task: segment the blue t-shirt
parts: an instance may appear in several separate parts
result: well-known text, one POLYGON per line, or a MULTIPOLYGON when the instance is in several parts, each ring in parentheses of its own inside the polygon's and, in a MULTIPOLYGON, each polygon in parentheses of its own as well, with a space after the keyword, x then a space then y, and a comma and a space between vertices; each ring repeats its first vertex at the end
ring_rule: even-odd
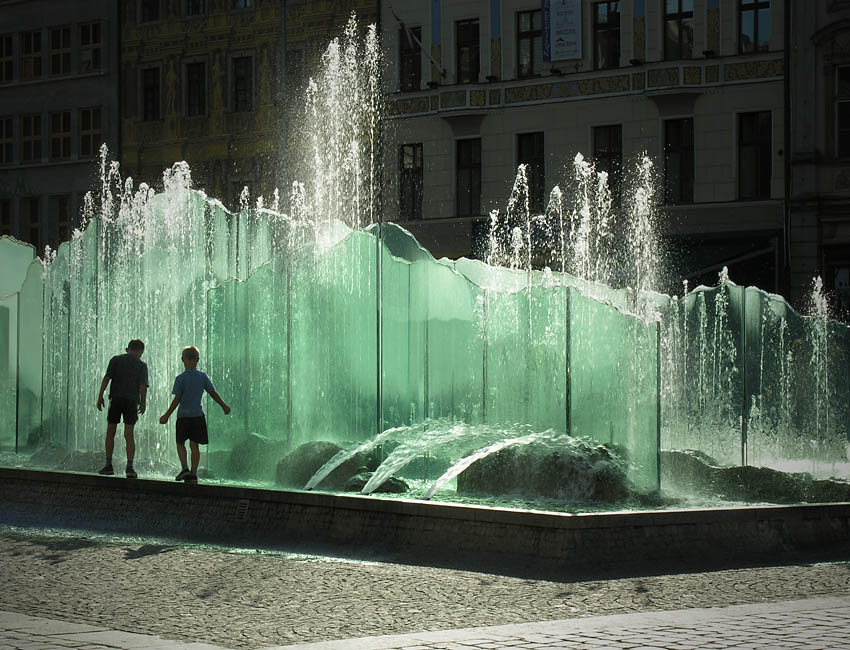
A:
POLYGON ((177 411, 177 418, 186 417, 198 417, 204 415, 201 401, 204 391, 211 392, 215 391, 213 384, 205 373, 196 369, 188 369, 176 377, 172 391, 173 395, 181 397, 177 411))

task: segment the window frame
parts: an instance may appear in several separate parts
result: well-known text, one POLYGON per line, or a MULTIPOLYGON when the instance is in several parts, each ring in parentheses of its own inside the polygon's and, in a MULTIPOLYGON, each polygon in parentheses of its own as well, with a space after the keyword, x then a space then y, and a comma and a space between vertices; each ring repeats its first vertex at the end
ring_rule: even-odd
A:
POLYGON ((770 28, 771 9, 770 0, 737 0, 738 36, 738 54, 751 54, 770 51, 770 28), (753 46, 751 50, 745 50, 743 40, 743 22, 745 13, 752 13, 753 21, 753 46), (763 49, 759 47, 759 25, 758 14, 761 9, 768 9, 768 36, 763 49))
POLYGON ((622 188, 623 156, 623 123, 596 125, 592 127, 592 147, 594 164, 597 172, 604 171, 608 173, 608 185, 613 200, 618 203, 622 188), (603 150, 600 146, 600 137, 603 133, 606 146, 603 150), (615 131, 618 137, 614 137, 615 131), (616 146, 611 145, 616 142, 616 146), (605 163, 600 166, 600 162, 605 163))
MULTIPOLYGON (((593 23, 594 29, 593 34, 594 38, 593 53, 594 59, 593 63, 596 70, 615 69, 620 67, 620 59, 622 51, 621 44, 621 31, 622 17, 620 9, 621 4, 619 0, 605 0, 593 3, 593 23), (600 34, 608 35, 612 33, 616 33, 616 43, 615 52, 607 52, 605 56, 610 56, 613 62, 605 65, 600 64, 600 34), (606 15, 611 16, 614 12, 617 16, 617 21, 616 28, 610 26, 610 22, 606 22, 604 26, 600 28, 598 8, 604 5, 606 8, 606 15), (616 6, 617 12, 611 11, 612 6, 616 6)), ((611 50, 614 39, 606 39, 606 50, 611 50)))
POLYGON ((0 116, 0 165, 10 165, 15 162, 14 149, 14 116, 10 115, 0 116))
POLYGON ((36 251, 40 251, 42 242, 41 234, 42 226, 41 196, 25 196, 20 198, 19 207, 20 214, 19 217, 21 222, 26 221, 26 226, 28 235, 27 240, 35 247, 36 251), (27 205, 27 215, 23 214, 23 206, 27 205), (35 212, 35 220, 33 220, 33 212, 35 212), (33 236, 34 231, 36 236, 33 236))
POLYGON ((82 23, 78 25, 79 50, 78 57, 78 72, 82 74, 101 71, 103 66, 102 54, 103 42, 103 33, 104 27, 102 21, 91 21, 93 22, 82 23), (87 43, 83 33, 85 28, 88 28, 89 34, 87 43), (86 55, 90 56, 86 61, 86 55))
POLYGON ((208 11, 208 0, 183 0, 182 7, 183 11, 182 13, 185 18, 192 18, 201 17, 207 15, 208 11), (189 4, 194 2, 200 4, 200 8, 196 10, 190 9, 191 4, 189 4))
POLYGON ((66 76, 71 74, 72 33, 71 24, 49 28, 49 58, 50 62, 49 73, 50 77, 66 76), (59 47, 54 47, 54 38, 58 33, 60 37, 60 42, 59 47), (60 62, 58 71, 55 63, 60 62))
POLYGON ((850 112, 848 112, 846 125, 842 130, 841 117, 841 107, 845 106, 850 110, 850 64, 840 64, 835 66, 834 97, 833 95, 834 114, 834 134, 835 158, 842 159, 850 158, 850 112), (847 86, 846 92, 842 92, 841 73, 842 69, 848 73, 847 86), (846 138, 845 149, 842 151, 842 132, 846 134, 846 138))
POLYGON ((664 61, 686 60, 693 59, 694 35, 694 19, 693 0, 674 0, 677 4, 677 12, 668 13, 666 1, 664 5, 663 18, 664 22, 662 32, 664 61), (678 50, 675 57, 668 49, 667 27, 670 22, 675 22, 677 25, 678 41, 678 50), (682 21, 689 19, 691 22, 691 39, 689 45, 690 50, 685 57, 683 41, 681 37, 683 32, 682 25, 682 21), (683 2, 691 2, 691 9, 687 11, 683 10, 683 2))
MULTIPOLYGON (((421 49, 415 40, 412 44, 408 43, 407 31, 403 28, 399 28, 399 91, 404 92, 414 92, 421 89, 422 75, 422 56, 421 49)), ((411 27, 407 26, 407 30, 421 43, 422 26, 411 27)))
POLYGON ((16 235, 15 226, 12 210, 12 198, 0 198, 0 236, 5 235, 14 236, 16 235))
POLYGON ((20 62, 19 77, 20 81, 31 81, 41 79, 43 75, 43 63, 42 61, 43 49, 42 29, 37 29, 19 33, 20 45, 20 62), (27 68, 30 63, 31 69, 27 68))
POLYGON ((184 100, 184 112, 186 117, 199 117, 208 115, 208 77, 207 64, 205 60, 195 60, 184 62, 185 95, 184 100), (197 92, 197 96, 193 102, 193 83, 200 82, 197 92), (192 71, 196 70, 200 66, 200 76, 193 80, 193 76, 192 71), (193 107, 194 103, 198 105, 193 107))
POLYGON ((8 84, 15 82, 14 47, 14 43, 13 34, 0 34, 0 84, 8 84))
POLYGON ((71 194, 58 194, 56 195, 48 195, 47 199, 48 207, 48 226, 49 240, 57 249, 59 244, 70 240, 73 225, 71 213, 71 194))
POLYGON ((20 159, 21 163, 41 163, 43 152, 43 143, 42 145, 43 134, 41 114, 26 114, 20 116, 20 159), (30 134, 26 135, 29 129, 30 134))
POLYGON ((767 110, 740 112, 736 114, 736 127, 738 174, 738 200, 762 200, 771 198, 771 186, 773 145, 772 130, 773 126, 772 111, 767 110), (744 173, 743 163, 746 147, 756 149, 756 183, 757 187, 754 196, 745 195, 744 188, 744 173), (753 117, 757 119, 767 116, 767 136, 765 140, 760 139, 761 124, 756 126, 757 136, 750 142, 744 142, 744 120, 753 117), (764 171, 766 166, 766 176, 764 171))
POLYGON ((103 117, 104 113, 101 106, 93 106, 91 107, 83 107, 78 109, 79 158, 94 158, 98 156, 101 145, 103 142, 103 117), (89 116, 89 128, 85 127, 87 113, 89 116), (93 126, 97 120, 97 127, 93 126), (86 153, 86 149, 90 149, 90 152, 86 153), (88 146, 83 145, 88 141, 88 146))
POLYGON ((251 112, 255 110, 255 100, 254 96, 255 88, 255 73, 254 58, 253 54, 239 54, 231 56, 230 74, 231 72, 230 95, 230 101, 231 111, 235 113, 247 112, 251 112), (250 62, 249 73, 246 78, 249 80, 249 85, 245 94, 247 98, 247 107, 242 107, 238 99, 238 91, 237 86, 239 77, 237 74, 237 62, 247 60, 250 62))
POLYGON ((424 217, 422 211, 424 180, 424 147, 422 142, 415 143, 404 143, 399 146, 399 218, 406 221, 413 220, 420 220, 424 217), (406 166, 407 157, 405 149, 410 149, 410 158, 412 162, 411 166, 406 166), (410 209, 405 209, 409 203, 410 209))
POLYGON ((62 161, 71 159, 71 142, 72 138, 71 109, 56 111, 51 111, 48 116, 49 161, 62 161), (56 125, 57 117, 60 122, 57 130, 56 125), (56 148, 58 144, 58 154, 56 148))
POLYGON ((455 21, 455 28, 454 32, 455 40, 455 61, 456 83, 464 85, 478 83, 481 71, 480 60, 480 23, 478 18, 473 18, 455 21), (466 41, 461 42, 460 38, 461 28, 463 28, 475 26, 476 39, 470 40, 468 46, 466 41), (463 73, 466 69, 465 62, 469 63, 469 70, 468 80, 463 73), (462 50, 467 47, 470 51, 469 56, 462 55, 462 50))
POLYGON ((456 217, 481 217, 482 161, 482 140, 480 136, 466 138, 455 139, 455 171, 456 217), (462 148, 471 143, 477 143, 477 150, 472 154, 477 154, 477 165, 462 165, 462 148), (470 201, 462 201, 461 186, 462 174, 465 170, 471 173, 469 186, 465 193, 470 196, 470 201), (473 193, 477 187, 477 197, 472 201, 473 193), (468 204, 463 209, 461 204, 468 204))
POLYGON ((526 164, 526 175, 528 186, 529 212, 534 215, 543 214, 545 207, 545 131, 540 131, 517 133, 515 138, 516 150, 516 168, 521 164, 526 164), (525 145, 529 145, 532 150, 531 155, 525 155, 523 150, 525 145))
POLYGON ((516 70, 517 78, 533 78, 541 75, 543 68, 543 18, 541 9, 533 9, 524 11, 517 11, 516 16, 516 70), (521 60, 521 45, 523 41, 529 42, 530 62, 529 71, 523 72, 521 60), (527 31, 522 31, 521 26, 522 17, 529 15, 530 27, 527 31), (539 28, 535 30, 534 25, 535 15, 539 22, 539 28), (540 60, 535 60, 538 53, 540 60))
POLYGON ((140 121, 147 122, 153 122, 163 119, 162 108, 162 80, 161 67, 158 65, 140 68, 139 73, 139 83, 140 121), (145 76, 149 73, 155 73, 156 78, 155 83, 148 86, 148 81, 145 76), (155 95, 149 102, 147 94, 148 88, 152 89, 155 95), (148 111, 149 106, 154 109, 156 113, 148 111))
POLYGON ((671 118, 663 120, 664 166, 664 205, 690 205, 694 203, 695 175, 695 169, 694 116, 671 118), (678 143, 675 148, 670 146, 668 128, 675 123, 682 125, 686 123, 690 124, 690 145, 678 143), (690 163, 686 166, 681 164, 682 156, 678 167, 676 196, 672 198, 671 185, 671 171, 669 161, 673 153, 685 154, 685 161, 690 163), (682 174, 683 170, 690 173, 682 174), (683 188, 688 191, 683 193, 683 188))
POLYGON ((161 0, 139 0, 138 7, 138 24, 152 24, 158 22, 162 19, 162 11, 161 0), (147 6, 153 9, 155 14, 152 18, 145 15, 147 6))

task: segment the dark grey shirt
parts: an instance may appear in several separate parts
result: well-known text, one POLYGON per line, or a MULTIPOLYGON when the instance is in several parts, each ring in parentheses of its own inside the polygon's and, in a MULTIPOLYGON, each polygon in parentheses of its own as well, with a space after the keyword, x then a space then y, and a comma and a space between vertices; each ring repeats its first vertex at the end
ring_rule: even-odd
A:
POLYGON ((148 386, 148 370, 146 365, 140 358, 133 354, 127 353, 111 357, 106 373, 111 380, 109 397, 112 399, 117 397, 129 399, 140 402, 139 386, 148 386))

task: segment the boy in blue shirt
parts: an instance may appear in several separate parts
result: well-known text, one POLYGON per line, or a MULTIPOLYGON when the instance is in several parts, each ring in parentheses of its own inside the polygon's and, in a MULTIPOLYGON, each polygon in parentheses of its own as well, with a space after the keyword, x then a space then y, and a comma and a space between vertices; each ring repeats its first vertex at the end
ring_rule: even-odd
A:
POLYGON ((218 394, 209 378, 204 372, 197 370, 199 359, 199 350, 194 346, 187 346, 182 350, 181 359, 186 370, 176 377, 172 392, 174 397, 166 412, 160 418, 160 424, 166 424, 172 412, 177 408, 176 433, 177 452, 182 468, 175 480, 182 480, 188 483, 196 483, 200 454, 198 444, 208 444, 208 435, 206 421, 201 402, 205 389, 221 407, 225 415, 230 414, 230 408, 218 394), (187 465, 187 456, 185 445, 187 438, 190 442, 191 456, 191 470, 187 465))

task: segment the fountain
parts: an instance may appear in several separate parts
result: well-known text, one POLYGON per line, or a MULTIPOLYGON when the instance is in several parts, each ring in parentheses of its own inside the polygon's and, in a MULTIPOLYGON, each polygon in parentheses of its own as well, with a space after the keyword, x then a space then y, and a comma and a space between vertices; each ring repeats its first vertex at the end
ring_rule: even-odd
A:
MULTIPOLYGON (((820 282, 814 287, 811 313, 800 316, 781 297, 734 284, 725 272, 714 287, 686 287, 679 298, 657 292, 663 259, 654 234, 655 179, 649 157, 637 161, 618 211, 604 176, 578 154, 540 216, 530 213, 525 168, 520 166, 505 212, 492 212, 485 260, 435 260, 403 227, 382 221, 379 201, 381 104, 379 43, 373 26, 361 42, 353 18, 344 36, 331 43, 307 92, 302 157, 303 182, 294 182, 288 197, 252 201, 245 190, 237 213, 192 187, 190 168, 181 162, 165 172, 161 192, 123 177, 102 149, 100 192, 87 197, 83 227, 57 249, 37 258, 32 248, 8 238, 0 238, 0 382, 0 465, 95 471, 101 462, 104 417, 95 410, 96 386, 109 358, 135 337, 144 339, 151 381, 147 413, 137 425, 137 467, 143 475, 171 478, 176 461, 171 430, 159 426, 155 416, 165 410, 183 345, 197 345, 203 366, 234 410, 230 417, 208 408, 210 435, 206 480, 231 484, 342 490, 350 475, 362 476, 362 494, 378 493, 393 476, 404 478, 408 496, 449 500, 545 497, 547 509, 617 503, 640 508, 662 486, 682 486, 682 472, 703 476, 702 489, 724 494, 721 471, 751 467, 785 474, 810 487, 825 477, 849 478, 845 447, 850 419, 850 329, 830 319, 820 282)), ((842 492, 834 487, 794 493, 793 501, 842 492)))

